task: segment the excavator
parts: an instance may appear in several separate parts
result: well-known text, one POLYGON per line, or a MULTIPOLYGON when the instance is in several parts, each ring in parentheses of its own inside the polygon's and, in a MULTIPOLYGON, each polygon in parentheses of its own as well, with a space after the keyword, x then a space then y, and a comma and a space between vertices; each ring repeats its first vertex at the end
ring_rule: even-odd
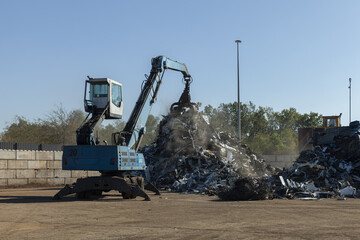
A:
POLYGON ((108 192, 112 190, 119 191, 124 199, 132 199, 138 196, 150 201, 150 198, 144 189, 160 194, 156 187, 142 177, 129 174, 129 172, 147 170, 143 154, 138 152, 141 141, 146 131, 145 125, 153 105, 156 101, 158 92, 162 82, 165 70, 172 70, 182 72, 185 88, 178 102, 172 104, 170 110, 172 114, 181 114, 187 111, 196 111, 196 104, 190 101, 190 85, 192 78, 187 69, 186 65, 163 56, 159 56, 152 59, 151 63, 152 67, 149 75, 143 83, 140 94, 129 118, 123 130, 112 134, 112 144, 100 145, 99 139, 95 139, 93 133, 95 128, 105 119, 121 119, 123 110, 122 84, 108 78, 88 78, 85 85, 84 104, 85 111, 89 113, 83 123, 76 132, 77 145, 71 146, 64 146, 62 161, 62 170, 78 170, 99 171, 102 175, 77 179, 72 185, 67 185, 54 195, 53 199, 57 200, 67 195, 75 193, 78 199, 83 199, 101 196, 103 192, 108 192))

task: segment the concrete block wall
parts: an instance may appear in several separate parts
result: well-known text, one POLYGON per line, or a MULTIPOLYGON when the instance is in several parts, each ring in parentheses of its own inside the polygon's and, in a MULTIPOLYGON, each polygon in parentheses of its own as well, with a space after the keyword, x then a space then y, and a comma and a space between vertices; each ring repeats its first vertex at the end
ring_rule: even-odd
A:
MULTIPOLYGON (((15 150, 0 150, 0 186, 12 186, 35 185, 60 185, 71 184, 75 182, 77 178, 81 178, 91 176, 98 176, 101 174, 96 171, 66 171, 62 170, 62 151, 37 151, 15 150)), ((263 155, 265 161, 275 167, 284 168, 288 168, 291 166, 298 156, 296 155, 263 155)))
POLYGON ((274 167, 282 168, 286 168, 286 169, 292 166, 295 161, 298 157, 298 155, 263 155, 263 157, 266 162, 274 167))
POLYGON ((62 170, 62 151, 37 151, 15 150, 0 150, 0 186, 12 186, 35 185, 61 185, 70 184, 76 181, 76 179, 81 177, 96 176, 100 175, 100 173, 96 171, 66 171, 62 170))

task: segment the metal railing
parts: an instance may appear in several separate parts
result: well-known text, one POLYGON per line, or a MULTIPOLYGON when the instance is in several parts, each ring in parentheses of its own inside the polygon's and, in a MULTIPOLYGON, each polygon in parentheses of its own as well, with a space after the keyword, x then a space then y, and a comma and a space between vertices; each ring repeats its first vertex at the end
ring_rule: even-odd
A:
POLYGON ((29 150, 48 151, 62 151, 63 149, 63 145, 59 144, 44 144, 26 143, 22 143, 4 142, 0 142, 0 149, 11 150, 29 150))

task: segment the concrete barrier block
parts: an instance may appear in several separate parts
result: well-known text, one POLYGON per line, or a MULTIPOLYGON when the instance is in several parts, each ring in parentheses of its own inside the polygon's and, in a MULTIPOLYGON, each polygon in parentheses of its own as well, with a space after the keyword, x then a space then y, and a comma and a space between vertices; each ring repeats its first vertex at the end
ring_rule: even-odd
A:
POLYGON ((8 160, 7 164, 7 168, 10 169, 27 169, 28 167, 28 161, 26 160, 8 160))
POLYGON ((294 155, 296 156, 292 155, 289 155, 286 159, 287 162, 290 163, 294 163, 298 156, 294 155))
POLYGON ((100 172, 96 171, 88 171, 88 175, 87 173, 88 177, 96 176, 100 176, 102 174, 100 172))
POLYGON ((3 179, 14 179, 16 175, 15 172, 15 170, 3 169, 5 170, 0 170, 0 178, 3 179))
POLYGON ((47 168, 46 161, 40 160, 36 160, 32 161, 28 161, 28 168, 31 169, 45 169, 47 168))
MULTIPOLYGON (((0 169, 7 169, 8 167, 6 166, 8 166, 7 162, 9 161, 7 160, 0 160, 0 169)), ((13 159, 12 161, 14 161, 13 159)))
POLYGON ((35 172, 35 177, 38 178, 53 178, 54 176, 54 170, 52 169, 36 169, 35 172))
POLYGON ((279 155, 277 158, 277 162, 288 162, 289 160, 289 156, 285 155, 279 155))
POLYGON ((276 160, 276 156, 274 155, 263 155, 264 160, 268 163, 273 162, 276 160))
POLYGON ((28 184, 39 185, 46 185, 47 183, 47 179, 45 178, 30 178, 28 182, 30 183, 28 184))
POLYGON ((62 160, 62 158, 63 152, 61 151, 55 151, 54 154, 54 160, 62 160))
POLYGON ((8 186, 18 186, 27 185, 28 183, 28 179, 8 179, 8 186))
POLYGON ((285 166, 280 162, 270 162, 269 164, 273 167, 279 168, 283 168, 285 166))
POLYGON ((59 177, 70 178, 71 176, 71 171, 67 170, 63 170, 55 169, 54 172, 55 177, 59 177))
POLYGON ((47 178, 47 184, 52 185, 64 185, 65 183, 65 179, 63 178, 47 178))
POLYGON ((273 162, 269 164, 272 165, 270 166, 281 168, 281 169, 284 168, 288 168, 293 165, 291 164, 293 163, 287 162, 273 162))
POLYGON ((72 184, 76 182, 77 180, 77 178, 65 178, 65 184, 72 184))
POLYGON ((14 160, 16 161, 15 163, 16 169, 27 169, 28 167, 28 161, 26 160, 14 160))
POLYGON ((52 151, 36 151, 35 154, 35 159, 38 160, 54 160, 54 152, 52 151))
POLYGON ((289 162, 293 163, 298 157, 298 155, 263 155, 264 160, 269 163, 274 162, 289 162))
POLYGON ((62 161, 60 161, 56 160, 55 162, 54 160, 54 169, 62 169, 62 161))
POLYGON ((35 160, 35 151, 29 151, 17 150, 16 153, 16 159, 21 160, 35 160))
POLYGON ((9 160, 16 159, 16 151, 12 150, 0 150, 0 159, 9 160))
MULTIPOLYGON (((16 169, 16 163, 18 160, 11 160, 7 160, 7 168, 10 169, 16 169)), ((26 161, 24 160, 19 160, 20 161, 26 161)), ((27 167, 27 164, 26 165, 27 167)))
POLYGON ((51 161, 46 161, 46 165, 48 169, 62 169, 62 162, 58 160, 49 160, 51 161))
POLYGON ((58 160, 49 160, 51 161, 46 161, 46 165, 48 169, 62 169, 62 162, 58 160))
POLYGON ((0 179, 0 186, 7 186, 7 179, 0 179))
POLYGON ((54 169, 54 160, 49 160, 51 161, 46 161, 46 168, 49 169, 54 169))
POLYGON ((288 162, 284 164, 284 168, 288 169, 289 168, 293 165, 293 162, 288 162))
POLYGON ((20 179, 23 178, 35 178, 35 170, 16 170, 16 178, 20 179))
POLYGON ((87 171, 81 170, 73 170, 75 171, 71 171, 71 177, 76 178, 83 178, 87 177, 87 171))

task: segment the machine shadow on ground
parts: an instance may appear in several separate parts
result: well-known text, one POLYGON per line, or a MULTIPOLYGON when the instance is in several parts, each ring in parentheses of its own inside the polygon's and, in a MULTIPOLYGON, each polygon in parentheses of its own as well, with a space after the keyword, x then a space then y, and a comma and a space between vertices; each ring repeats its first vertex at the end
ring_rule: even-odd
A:
POLYGON ((86 199, 77 199, 75 195, 75 194, 65 197, 59 200, 53 200, 52 197, 54 196, 26 196, 12 195, 8 195, 4 196, 0 194, 0 204, 3 203, 54 203, 54 204, 62 202, 75 202, 79 201, 88 202, 94 201, 109 202, 133 201, 145 201, 140 198, 136 199, 123 199, 121 194, 104 194, 100 197, 93 197, 86 199))

